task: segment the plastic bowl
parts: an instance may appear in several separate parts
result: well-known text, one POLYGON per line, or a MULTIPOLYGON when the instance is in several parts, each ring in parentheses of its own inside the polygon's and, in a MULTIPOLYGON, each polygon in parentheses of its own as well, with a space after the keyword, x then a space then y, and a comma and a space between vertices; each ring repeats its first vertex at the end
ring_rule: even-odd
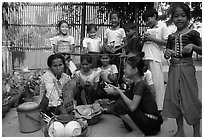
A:
POLYGON ((65 125, 65 131, 64 129, 65 133, 65 136, 68 137, 73 137, 81 135, 82 131, 81 125, 76 121, 71 121, 65 125))
POLYGON ((56 122, 53 122, 50 126, 48 130, 48 133, 50 137, 64 137, 64 125, 60 122, 54 121, 56 122))

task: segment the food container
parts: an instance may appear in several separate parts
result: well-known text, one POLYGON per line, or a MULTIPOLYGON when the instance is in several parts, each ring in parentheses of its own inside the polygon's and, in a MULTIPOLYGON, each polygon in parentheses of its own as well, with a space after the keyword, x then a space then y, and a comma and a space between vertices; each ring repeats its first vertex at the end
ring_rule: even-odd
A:
POLYGON ((41 123, 40 108, 39 104, 38 104, 34 102, 26 102, 22 104, 17 107, 17 108, 19 123, 20 132, 27 133, 29 133, 37 131, 41 129, 41 123))
POLYGON ((80 105, 76 107, 74 111, 75 115, 75 117, 80 118, 86 119, 88 123, 88 125, 92 125, 97 123, 101 120, 102 110, 103 110, 99 103, 95 103, 91 105, 80 105))

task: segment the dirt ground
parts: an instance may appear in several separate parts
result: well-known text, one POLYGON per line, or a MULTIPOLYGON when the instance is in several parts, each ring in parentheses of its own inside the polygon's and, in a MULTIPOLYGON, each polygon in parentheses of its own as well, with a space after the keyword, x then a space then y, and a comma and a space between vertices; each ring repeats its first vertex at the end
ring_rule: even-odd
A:
MULTIPOLYGON (((98 123, 89 127, 87 134, 88 137, 122 137, 128 132, 124 127, 124 126, 119 118, 115 116, 106 114, 101 115, 101 121, 98 123)), ((42 137, 44 136, 43 131, 42 129, 32 133, 21 133, 19 130, 19 126, 18 115, 15 107, 6 114, 5 118, 2 119, 2 136, 5 137, 42 137)), ((170 137, 174 135, 176 131, 177 128, 175 119, 166 119, 163 124, 160 133, 156 136, 163 137, 170 137)), ((202 102, 202 65, 199 61, 197 64, 196 62, 196 75, 198 83, 199 89, 199 97, 202 102)), ((184 130, 186 137, 192 137, 193 135, 193 130, 192 126, 187 125, 187 124, 188 123, 184 122, 184 130)), ((168 65, 164 65, 164 70, 165 80, 167 80, 168 65)), ((201 120, 201 124, 200 128, 202 132, 202 122, 201 120)))

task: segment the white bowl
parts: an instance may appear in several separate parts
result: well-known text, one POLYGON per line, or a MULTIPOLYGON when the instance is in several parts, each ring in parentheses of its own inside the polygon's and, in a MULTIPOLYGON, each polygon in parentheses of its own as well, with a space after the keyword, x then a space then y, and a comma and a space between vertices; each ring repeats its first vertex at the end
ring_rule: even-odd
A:
POLYGON ((114 94, 115 93, 115 89, 112 87, 107 87, 109 88, 104 88, 104 89, 107 93, 108 94, 114 94))
POLYGON ((63 124, 59 122, 55 121, 56 122, 53 122, 50 126, 48 130, 48 133, 50 137, 64 137, 64 130, 65 128, 63 124))
POLYGON ((80 135, 82 131, 81 125, 76 121, 71 121, 65 125, 65 131, 64 129, 65 133, 65 136, 68 137, 72 137, 80 135))

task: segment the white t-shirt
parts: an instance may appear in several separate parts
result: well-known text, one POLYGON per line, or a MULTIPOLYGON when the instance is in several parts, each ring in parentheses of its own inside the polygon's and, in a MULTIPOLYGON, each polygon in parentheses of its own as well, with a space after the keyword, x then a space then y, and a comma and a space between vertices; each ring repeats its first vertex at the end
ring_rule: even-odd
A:
MULTIPOLYGON (((158 62, 161 62, 162 60, 162 54, 163 48, 164 46, 156 44, 155 42, 151 41, 146 41, 143 46, 143 49, 142 50, 145 54, 144 59, 147 60, 154 60, 158 62)), ((159 22, 155 27, 151 29, 147 29, 147 32, 150 33, 150 34, 155 36, 155 38, 163 40, 166 40, 167 42, 168 36, 170 33, 169 29, 168 28, 165 23, 163 23, 159 22)))
POLYGON ((112 64, 113 65, 109 65, 105 70, 103 67, 99 67, 98 70, 99 72, 100 70, 100 77, 101 77, 103 81, 110 83, 112 82, 108 79, 108 76, 109 74, 112 75, 119 72, 118 71, 118 70, 116 65, 112 64))
POLYGON ((114 41, 114 43, 115 41, 114 46, 118 46, 121 45, 123 40, 126 36, 125 32, 123 28, 120 28, 116 30, 112 30, 108 28, 108 29, 105 30, 104 38, 108 39, 108 45, 112 44, 110 43, 114 41))
POLYGON ((68 52, 68 53, 70 52, 72 48, 70 47, 74 47, 71 45, 74 45, 74 37, 70 36, 54 36, 56 37, 49 39, 51 40, 51 44, 53 45, 57 45, 57 51, 60 52, 68 52))
POLYGON ((83 47, 88 49, 88 52, 100 52, 101 44, 101 39, 98 37, 91 39, 93 38, 86 37, 85 39, 84 37, 83 43, 83 47))
POLYGON ((83 83, 90 82, 92 86, 93 85, 95 85, 93 84, 99 82, 100 74, 100 72, 96 70, 92 70, 94 71, 89 75, 88 76, 81 73, 81 70, 79 70, 75 72, 74 77, 76 77, 77 81, 78 82, 83 83))
POLYGON ((152 74, 150 70, 147 70, 144 74, 144 76, 142 77, 145 82, 149 85, 152 85, 153 83, 152 74))

